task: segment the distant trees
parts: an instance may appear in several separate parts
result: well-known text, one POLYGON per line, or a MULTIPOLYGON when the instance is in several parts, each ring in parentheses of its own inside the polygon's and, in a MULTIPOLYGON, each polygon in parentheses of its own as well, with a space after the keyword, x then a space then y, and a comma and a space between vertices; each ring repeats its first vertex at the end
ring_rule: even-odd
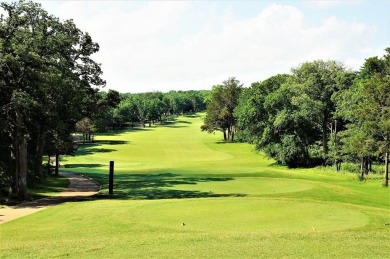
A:
POLYGON ((7 179, 1 182, 5 189, 10 188, 13 196, 24 200, 27 195, 27 175, 41 177, 43 155, 46 146, 53 144, 52 148, 46 148, 56 153, 61 152, 62 144, 66 142, 74 128, 75 123, 84 116, 85 102, 92 91, 91 85, 101 86, 105 83, 100 77, 102 73, 99 65, 89 57, 99 50, 99 45, 93 42, 89 34, 79 30, 71 20, 63 21, 49 14, 37 3, 20 1, 16 3, 0 3, 6 14, 0 17, 0 113, 1 124, 0 139, 4 148, 1 153, 0 172, 2 179, 7 179))
POLYGON ((84 144, 87 141, 91 141, 93 137, 93 134, 96 130, 95 126, 92 122, 87 116, 76 123, 75 131, 82 133, 82 140, 84 144))
MULTIPOLYGON (((170 115, 177 114, 181 114, 195 112, 205 110, 206 104, 206 97, 209 91, 171 91, 167 93, 157 92, 153 92, 134 94, 127 93, 122 94, 114 90, 110 90, 107 92, 95 93, 94 98, 96 99, 93 104, 95 107, 95 111, 89 111, 88 115, 89 122, 94 130, 102 132, 108 129, 113 129, 127 126, 128 125, 133 126, 137 123, 140 123, 142 127, 149 126, 157 122, 163 122, 164 118, 170 115)), ((86 117, 82 121, 78 122, 78 132, 83 133, 82 126, 85 122, 86 117)))
POLYGON ((233 113, 238 103, 239 96, 241 92, 242 88, 242 84, 237 80, 233 77, 232 77, 225 81, 224 81, 222 85, 217 85, 213 87, 211 94, 211 99, 207 106, 207 114, 205 118, 204 125, 201 126, 202 131, 206 131, 210 133, 216 131, 222 131, 225 141, 227 140, 234 141, 234 138, 236 130, 236 120, 233 113))
MULTIPOLYGON (((167 93, 157 92, 153 92, 134 94, 121 94, 121 101, 113 110, 113 124, 110 126, 117 127, 121 127, 126 126, 128 122, 133 127, 137 122, 143 127, 145 127, 147 123, 149 127, 153 124, 157 122, 163 123, 164 119, 168 116, 176 114, 182 114, 196 112, 205 110, 206 104, 206 96, 209 91, 196 91, 192 90, 190 91, 171 91, 167 93)), ((98 130, 104 130, 101 126, 98 130)))
POLYGON ((121 96, 119 92, 111 89, 106 92, 100 92, 97 97, 97 112, 93 113, 92 120, 96 126, 97 130, 104 131, 110 127, 115 128, 116 127, 115 114, 115 110, 121 101, 121 96))

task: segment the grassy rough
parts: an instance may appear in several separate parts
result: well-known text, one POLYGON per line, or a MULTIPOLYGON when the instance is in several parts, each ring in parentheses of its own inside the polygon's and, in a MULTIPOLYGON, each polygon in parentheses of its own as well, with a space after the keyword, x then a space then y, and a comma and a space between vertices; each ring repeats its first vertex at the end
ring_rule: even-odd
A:
POLYGON ((381 187, 380 180, 357 182, 355 175, 334 173, 323 169, 299 169, 291 170, 275 164, 261 154, 254 152, 250 145, 234 143, 219 143, 220 136, 200 132, 201 119, 197 117, 180 117, 168 125, 97 136, 97 143, 80 147, 79 156, 66 158, 65 162, 68 171, 83 172, 103 184, 103 194, 90 201, 66 203, 5 224, 0 225, 0 258, 39 258, 56 257, 87 258, 143 258, 147 257, 164 258, 281 258, 311 257, 320 258, 389 258, 390 240, 390 193, 388 188, 381 187), (115 194, 112 198, 107 195, 107 173, 109 160, 115 160, 115 194))

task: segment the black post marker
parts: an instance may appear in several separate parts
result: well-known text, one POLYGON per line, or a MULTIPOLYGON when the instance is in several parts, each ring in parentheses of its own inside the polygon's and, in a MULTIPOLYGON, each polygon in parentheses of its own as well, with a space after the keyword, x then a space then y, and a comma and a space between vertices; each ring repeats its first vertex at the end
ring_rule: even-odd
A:
POLYGON ((112 195, 113 193, 113 188, 114 172, 114 161, 110 161, 109 174, 109 194, 112 195))

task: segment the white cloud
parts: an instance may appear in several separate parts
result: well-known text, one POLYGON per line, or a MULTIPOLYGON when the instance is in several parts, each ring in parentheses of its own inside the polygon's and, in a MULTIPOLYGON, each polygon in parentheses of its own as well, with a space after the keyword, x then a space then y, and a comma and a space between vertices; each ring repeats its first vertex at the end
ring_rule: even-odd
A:
POLYGON ((174 46, 165 49, 171 58, 164 61, 165 57, 160 56, 166 67, 160 70, 161 79, 168 83, 169 78, 177 78, 171 86, 185 87, 185 81, 189 84, 198 78, 202 78, 203 82, 208 82, 202 87, 207 87, 220 82, 230 76, 236 76, 248 86, 251 82, 260 80, 272 75, 289 72, 290 68, 308 60, 319 59, 331 59, 344 60, 359 51, 362 46, 366 46, 375 30, 361 24, 343 22, 334 17, 325 20, 320 26, 314 27, 305 24, 304 15, 297 9, 291 6, 271 5, 260 13, 257 17, 231 23, 220 32, 214 32, 208 29, 202 31, 184 38, 174 46))
POLYGON ((213 84, 217 84, 231 76, 235 76, 247 86, 256 81, 263 80, 278 73, 288 73, 291 67, 296 66, 303 62, 318 59, 336 59, 355 69, 360 67, 367 55, 363 50, 370 50, 372 38, 377 34, 377 29, 361 23, 345 21, 335 16, 328 17, 319 24, 310 24, 302 11, 295 7, 287 5, 273 4, 260 11, 257 16, 238 19, 234 13, 234 9, 216 10, 208 15, 224 24, 216 27, 209 23, 205 14, 200 21, 193 14, 196 3, 180 1, 153 1, 134 6, 134 2, 80 1, 69 1, 61 4, 57 14, 62 18, 72 17, 80 28, 89 32, 102 49, 94 58, 103 64, 104 77, 107 81, 107 87, 124 92, 138 92, 155 90, 188 89, 210 89, 213 84), (189 25, 196 23, 199 25, 197 30, 187 30, 189 25))
POLYGON ((333 7, 338 5, 341 4, 342 1, 340 0, 305 0, 307 1, 303 1, 305 5, 312 7, 319 8, 324 8, 333 7))
POLYGON ((323 9, 324 8, 330 8, 338 6, 343 4, 347 4, 349 5, 353 4, 357 4, 361 2, 361 0, 303 0, 302 2, 307 6, 315 8, 323 9))

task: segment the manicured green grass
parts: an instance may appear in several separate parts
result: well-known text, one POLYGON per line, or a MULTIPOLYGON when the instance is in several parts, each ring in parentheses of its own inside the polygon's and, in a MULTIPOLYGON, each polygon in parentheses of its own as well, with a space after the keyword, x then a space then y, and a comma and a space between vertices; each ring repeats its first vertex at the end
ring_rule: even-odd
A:
POLYGON ((390 240, 390 193, 388 188, 383 188, 379 177, 372 177, 369 181, 359 182, 354 174, 336 174, 328 170, 318 169, 290 169, 277 165, 260 153, 256 153, 250 145, 237 143, 220 143, 221 135, 200 132, 201 119, 197 117, 180 117, 169 125, 98 135, 96 144, 81 145, 78 156, 63 158, 66 170, 88 174, 103 185, 103 192, 93 200, 63 204, 5 224, 0 225, 0 257, 14 257, 129 258, 278 258, 282 257, 343 258, 389 258, 390 240), (108 164, 110 160, 115 160, 115 183, 114 196, 108 196, 108 164))

